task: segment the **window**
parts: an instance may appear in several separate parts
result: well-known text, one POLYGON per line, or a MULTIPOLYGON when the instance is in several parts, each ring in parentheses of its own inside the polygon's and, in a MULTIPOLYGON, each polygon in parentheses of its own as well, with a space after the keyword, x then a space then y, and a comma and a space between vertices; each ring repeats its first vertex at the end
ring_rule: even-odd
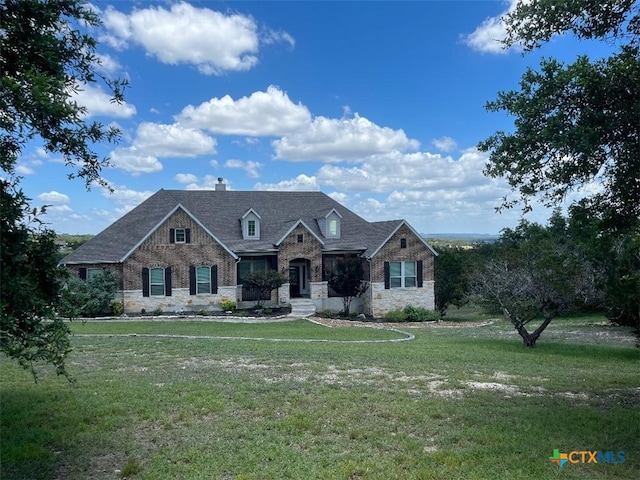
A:
POLYGON ((407 248, 407 242, 406 238, 401 238, 400 243, 400 248, 407 248))
POLYGON ((104 271, 103 269, 99 268, 87 268, 86 277, 86 281, 90 281, 97 276, 103 273, 104 271))
POLYGON ((238 265, 238 284, 241 284, 248 273, 252 272, 261 271, 266 271, 268 268, 268 263, 266 257, 258 257, 254 259, 242 259, 238 265))
POLYGON ((187 243, 187 244, 191 242, 190 237, 190 228, 171 228, 169 231, 169 243, 173 244, 176 243, 187 243))
POLYGON ((297 237, 297 243, 303 243, 304 239, 304 238, 303 234, 298 234, 297 237))
POLYGON ((416 279, 416 262, 389 262, 389 282, 391 288, 401 288, 416 287, 417 284, 416 279))
POLYGON ((334 218, 329 221, 329 236, 334 237, 338 236, 338 220, 334 218))
POLYGON ((197 267, 196 272, 197 293, 200 294, 207 293, 211 293, 211 267, 203 266, 205 267, 197 267))
POLYGON ((164 268, 150 268, 149 271, 150 296, 165 296, 165 272, 164 268))
POLYGON ((186 236, 185 229, 183 228, 176 228, 175 231, 175 242, 178 243, 185 243, 186 241, 186 236))
POLYGON ((255 237, 256 235, 256 221, 254 220, 248 220, 247 225, 247 233, 249 237, 255 237))

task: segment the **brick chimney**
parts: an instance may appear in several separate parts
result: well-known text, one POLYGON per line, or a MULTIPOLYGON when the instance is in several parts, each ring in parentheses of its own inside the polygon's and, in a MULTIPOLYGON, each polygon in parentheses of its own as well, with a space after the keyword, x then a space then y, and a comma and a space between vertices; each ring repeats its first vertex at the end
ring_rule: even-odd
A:
POLYGON ((218 182, 215 186, 215 191, 226 191, 226 185, 227 184, 223 183, 223 179, 222 177, 218 177, 218 182))

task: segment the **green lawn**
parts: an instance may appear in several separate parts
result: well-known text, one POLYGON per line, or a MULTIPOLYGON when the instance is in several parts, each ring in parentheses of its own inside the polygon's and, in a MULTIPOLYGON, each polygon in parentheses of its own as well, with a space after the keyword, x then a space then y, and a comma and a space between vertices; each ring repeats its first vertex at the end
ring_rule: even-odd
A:
POLYGON ((76 336, 68 368, 77 382, 73 385, 42 367, 37 386, 29 373, 5 358, 0 359, 1 479, 108 479, 123 478, 156 479, 446 479, 637 478, 640 467, 640 353, 627 329, 607 326, 600 317, 582 317, 554 321, 534 349, 524 349, 508 323, 500 320, 487 327, 459 327, 427 327, 410 329, 416 340, 385 343, 345 343, 354 340, 378 340, 403 338, 400 333, 358 328, 325 328, 302 321, 273 324, 228 324, 205 322, 103 322, 73 323, 76 334, 126 334, 130 336, 76 336), (567 464, 561 468, 549 462, 555 448, 564 453, 574 451, 624 451, 624 464, 567 464), (258 337, 266 339, 330 339, 334 342, 230 340, 213 337, 258 337), (196 339, 143 335, 198 335, 196 339))

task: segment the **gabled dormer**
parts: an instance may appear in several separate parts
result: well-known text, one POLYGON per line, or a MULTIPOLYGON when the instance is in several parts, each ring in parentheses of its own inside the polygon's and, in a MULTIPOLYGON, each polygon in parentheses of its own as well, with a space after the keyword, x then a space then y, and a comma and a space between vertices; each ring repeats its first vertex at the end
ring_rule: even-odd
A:
POLYGON ((319 219, 319 224, 321 231, 325 238, 340 238, 341 234, 341 223, 342 215, 334 208, 323 218, 319 219))
POLYGON ((241 220, 243 239, 248 240, 260 240, 260 223, 261 217, 252 207, 242 216, 241 220))

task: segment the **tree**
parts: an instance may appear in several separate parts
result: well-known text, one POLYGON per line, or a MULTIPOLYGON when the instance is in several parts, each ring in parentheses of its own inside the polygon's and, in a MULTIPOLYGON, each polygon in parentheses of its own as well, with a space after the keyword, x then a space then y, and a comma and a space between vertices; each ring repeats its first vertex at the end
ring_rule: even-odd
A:
POLYGON ((21 366, 30 369, 36 380, 34 364, 42 361, 50 363, 55 367, 58 374, 66 374, 64 358, 71 350, 68 326, 55 314, 59 303, 59 290, 67 271, 57 266, 57 246, 55 242, 55 233, 43 227, 37 216, 40 211, 29 208, 27 199, 22 192, 6 182, 0 184, 0 219, 1 223, 0 248, 2 263, 0 270, 0 350, 18 361, 21 366))
POLYGON ((75 102, 72 95, 84 86, 101 80, 111 92, 115 102, 123 102, 124 81, 107 79, 99 74, 99 60, 95 53, 97 42, 85 31, 100 24, 99 17, 86 2, 78 0, 3 0, 0 4, 0 166, 5 174, 0 180, 2 195, 1 251, 2 281, 0 292, 0 350, 34 372, 33 362, 47 362, 53 364, 59 374, 66 374, 64 359, 70 350, 68 327, 56 316, 61 284, 59 280, 60 270, 51 259, 55 257, 54 233, 40 225, 36 216, 41 210, 31 208, 30 201, 19 188, 19 178, 15 176, 15 164, 29 142, 41 142, 45 151, 61 154, 66 164, 72 168, 69 177, 80 177, 87 187, 96 182, 108 186, 99 173, 109 160, 100 157, 92 150, 94 142, 116 142, 120 136, 117 129, 85 120, 86 109, 75 102))
POLYGON ((115 297, 118 285, 116 276, 111 272, 106 270, 88 280, 82 280, 77 277, 71 277, 65 283, 62 289, 61 298, 60 315, 64 316, 71 319, 81 317, 95 317, 101 314, 105 314, 110 313, 110 306, 115 297))
POLYGON ((262 271, 254 271, 249 273, 244 277, 243 282, 246 287, 257 291, 259 300, 256 303, 256 308, 262 308, 264 300, 270 298, 271 292, 280 287, 286 282, 286 277, 275 270, 264 270, 262 271))
POLYGON ((551 219, 548 228, 522 221, 515 230, 506 229, 497 243, 493 257, 487 260, 475 273, 473 290, 489 305, 498 306, 521 336, 526 347, 534 347, 539 337, 555 317, 578 307, 592 303, 598 294, 596 279, 598 275, 580 248, 565 235, 566 225, 563 218, 556 214, 551 219), (530 331, 531 325, 537 325, 536 329, 530 331))
POLYGON ((491 152, 485 174, 494 177, 505 177, 518 197, 514 200, 505 199, 502 206, 508 208, 522 201, 526 212, 530 207, 530 200, 540 197, 548 205, 558 204, 571 191, 595 181, 601 188, 587 197, 583 205, 603 215, 606 227, 616 230, 637 229, 640 216, 640 120, 640 15, 638 1, 616 0, 605 3, 594 0, 578 0, 570 2, 551 2, 544 0, 533 0, 529 2, 519 2, 517 8, 505 17, 508 34, 505 46, 522 45, 527 52, 550 39, 553 35, 569 31, 579 38, 606 39, 619 47, 609 58, 593 61, 582 55, 572 64, 566 65, 552 58, 543 60, 539 72, 529 68, 521 78, 519 91, 500 92, 496 100, 486 104, 489 111, 505 111, 515 117, 515 133, 499 131, 479 144, 479 149, 491 152))
POLYGON ((354 257, 337 258, 335 269, 337 270, 329 277, 328 286, 342 297, 343 305, 343 314, 349 317, 351 304, 354 299, 365 293, 368 287, 366 283, 363 282, 364 278, 364 270, 361 259, 354 257))
POLYGON ((440 247, 438 254, 435 260, 435 306, 441 318, 445 316, 446 311, 450 304, 460 306, 465 304, 468 285, 469 257, 463 249, 454 247, 440 247))

